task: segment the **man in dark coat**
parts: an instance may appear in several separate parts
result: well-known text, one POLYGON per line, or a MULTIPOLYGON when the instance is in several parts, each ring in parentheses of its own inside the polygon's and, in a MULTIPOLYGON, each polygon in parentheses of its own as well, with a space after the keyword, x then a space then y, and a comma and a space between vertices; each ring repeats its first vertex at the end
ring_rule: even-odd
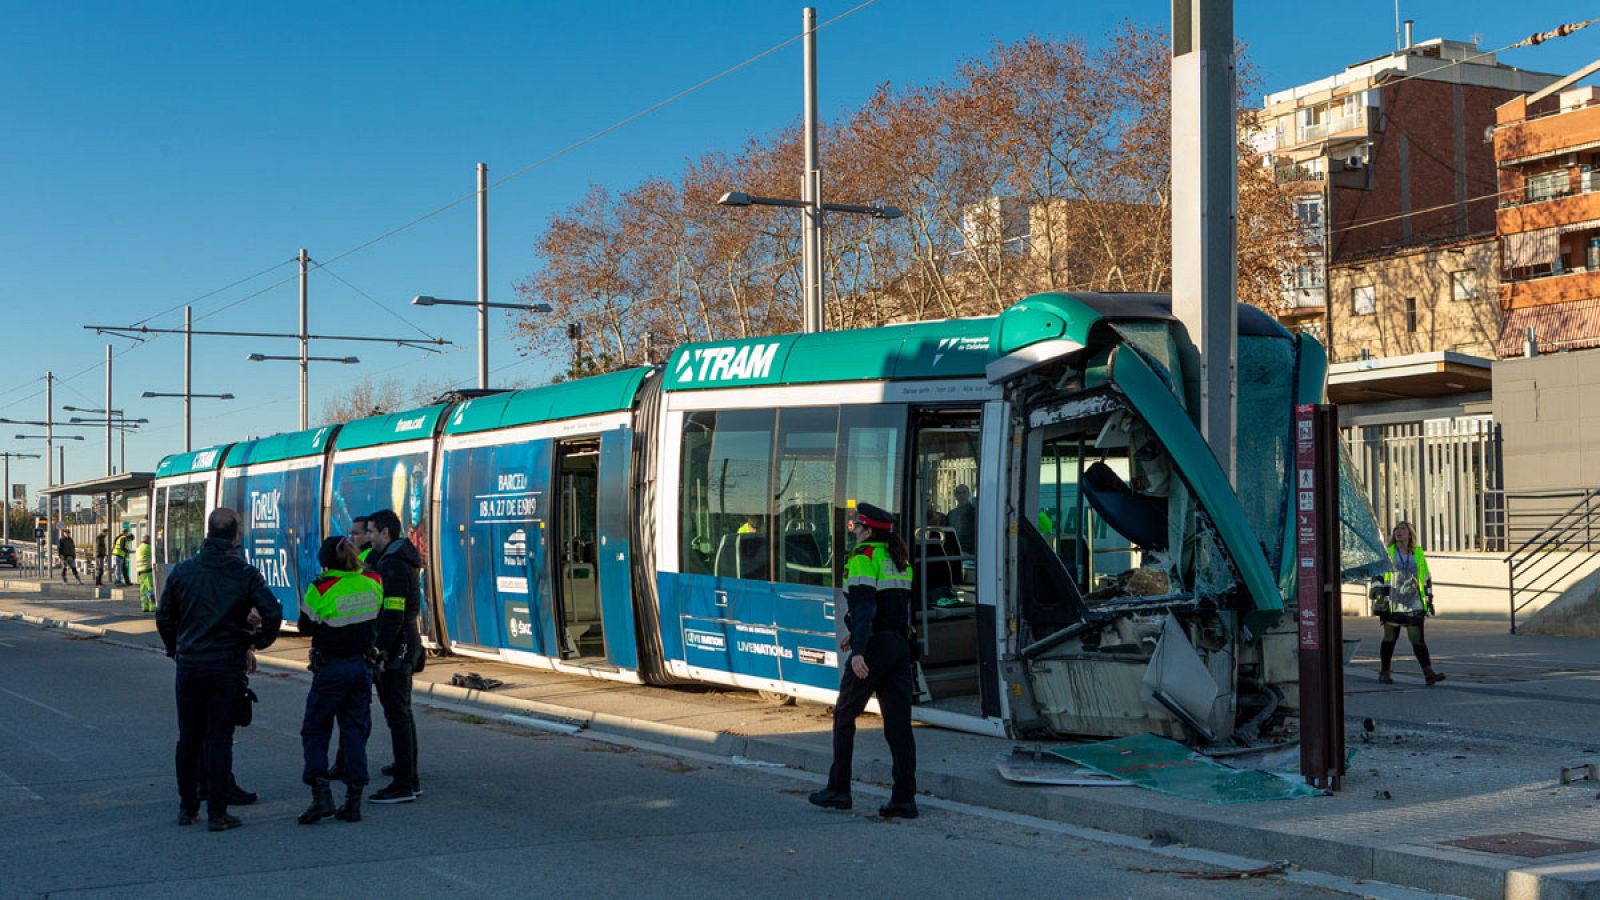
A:
POLYGON ((232 509, 218 508, 208 516, 206 537, 199 554, 179 564, 167 578, 154 617, 167 654, 177 662, 176 690, 179 724, 176 769, 180 799, 179 826, 198 822, 199 800, 196 774, 203 751, 207 786, 208 830, 221 832, 243 824, 227 811, 232 792, 232 746, 238 703, 249 701, 243 697, 252 648, 264 649, 273 643, 281 626, 282 610, 259 571, 245 562, 239 551, 239 517, 232 509), (251 628, 251 612, 260 618, 259 628, 251 628))
POLYGON ((398 514, 386 508, 371 515, 368 526, 372 541, 367 563, 381 577, 383 598, 378 624, 377 649, 384 659, 378 678, 378 695, 391 736, 394 758, 390 772, 393 782, 370 797, 372 803, 385 804, 413 802, 418 795, 416 730, 411 701, 413 672, 419 668, 424 654, 418 627, 421 598, 421 555, 405 535, 398 514))

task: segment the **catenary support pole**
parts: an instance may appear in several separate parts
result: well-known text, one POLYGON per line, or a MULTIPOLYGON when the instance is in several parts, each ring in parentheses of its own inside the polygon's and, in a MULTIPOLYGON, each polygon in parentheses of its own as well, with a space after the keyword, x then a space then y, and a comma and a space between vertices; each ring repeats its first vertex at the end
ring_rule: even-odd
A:
POLYGON ((110 476, 113 472, 113 434, 112 430, 113 388, 112 368, 113 364, 113 346, 108 343, 105 350, 105 421, 104 425, 105 447, 105 475, 110 476))
POLYGON ((308 429, 308 384, 309 362, 308 315, 308 293, 307 286, 309 257, 305 248, 301 248, 297 257, 299 265, 299 389, 299 426, 302 431, 308 429))
MULTIPOLYGON (((46 487, 53 487, 55 483, 53 428, 53 373, 48 370, 45 377, 46 383, 46 469, 46 487)), ((55 520, 55 500, 47 496, 45 505, 46 525, 45 540, 47 544, 40 556, 45 562, 43 568, 48 570, 51 550, 49 545, 54 534, 55 520)))
POLYGON ((477 166, 477 191, 478 239, 477 243, 478 355, 477 363, 478 371, 477 386, 481 389, 488 388, 488 339, 489 317, 488 297, 487 192, 487 165, 480 162, 477 166))
POLYGON ((192 449, 192 306, 185 306, 183 357, 183 415, 184 449, 186 453, 192 449))
POLYGON ((803 211, 804 330, 809 333, 824 331, 823 308, 823 251, 821 178, 818 156, 816 37, 816 10, 808 6, 803 11, 804 142, 804 170, 802 186, 802 198, 807 204, 803 211))
POLYGON ((1235 476, 1236 262, 1236 219, 1237 197, 1233 0, 1173 0, 1172 118, 1171 123, 1172 186, 1172 289, 1174 314, 1183 322, 1198 352, 1198 420, 1204 436, 1231 481, 1235 476))

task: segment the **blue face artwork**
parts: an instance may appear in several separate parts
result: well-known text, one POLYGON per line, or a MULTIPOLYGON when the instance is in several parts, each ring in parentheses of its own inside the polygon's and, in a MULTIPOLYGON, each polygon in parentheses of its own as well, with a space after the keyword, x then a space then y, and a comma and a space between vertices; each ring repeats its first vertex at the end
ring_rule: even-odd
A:
MULTIPOLYGON (((330 492, 330 531, 336 534, 347 533, 353 518, 391 508, 400 518, 407 537, 421 554, 425 566, 431 563, 431 551, 427 525, 427 483, 430 455, 427 450, 359 461, 335 461, 330 492)), ((433 637, 434 631, 427 595, 427 579, 423 578, 423 604, 424 628, 433 637)))
POLYGON ((225 472, 222 484, 221 504, 239 512, 241 521, 241 550, 246 560, 261 572, 269 588, 282 605, 285 618, 291 620, 298 614, 299 603, 305 589, 320 571, 315 557, 321 541, 319 494, 323 468, 318 464, 285 472, 250 473, 240 470, 225 472))

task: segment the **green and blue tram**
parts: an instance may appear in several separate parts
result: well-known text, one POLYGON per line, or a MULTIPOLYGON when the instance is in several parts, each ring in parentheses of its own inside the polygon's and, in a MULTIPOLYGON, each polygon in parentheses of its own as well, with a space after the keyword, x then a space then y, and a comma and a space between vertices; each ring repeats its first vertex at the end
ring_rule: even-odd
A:
POLYGON ((1237 490, 1212 455, 1194 423, 1194 349, 1164 294, 1039 294, 993 317, 683 345, 662 365, 470 399, 169 457, 160 463, 151 506, 158 575, 196 549, 205 514, 219 503, 237 508, 246 524, 243 548, 292 611, 320 536, 345 530, 353 516, 392 507, 427 560, 425 629, 441 651, 596 677, 654 684, 713 683, 828 703, 837 690, 848 516, 859 502, 896 511, 913 552, 920 720, 993 735, 1158 733, 1204 740, 1251 732, 1296 705, 1290 512, 1292 407, 1322 400, 1327 361, 1319 345, 1246 306, 1239 309, 1237 490))

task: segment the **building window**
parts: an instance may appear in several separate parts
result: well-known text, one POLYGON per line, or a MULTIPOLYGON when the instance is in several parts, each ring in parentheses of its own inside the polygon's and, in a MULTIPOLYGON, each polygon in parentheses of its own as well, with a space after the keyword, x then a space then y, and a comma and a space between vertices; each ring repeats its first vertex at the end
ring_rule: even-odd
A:
POLYGON ((1351 291, 1352 308, 1355 315, 1371 315, 1375 313, 1375 287, 1371 285, 1354 286, 1351 291))
POLYGON ((1527 179, 1527 202, 1533 202, 1551 199, 1569 193, 1570 177, 1566 168, 1554 171, 1532 176, 1527 179))
POLYGON ((1470 301, 1478 298, 1476 272, 1472 270, 1463 270, 1450 273, 1451 299, 1455 301, 1470 301))
POLYGON ((1417 329, 1417 306, 1416 299, 1412 297, 1407 297, 1405 303, 1405 310, 1406 328, 1408 333, 1416 333, 1417 329))

